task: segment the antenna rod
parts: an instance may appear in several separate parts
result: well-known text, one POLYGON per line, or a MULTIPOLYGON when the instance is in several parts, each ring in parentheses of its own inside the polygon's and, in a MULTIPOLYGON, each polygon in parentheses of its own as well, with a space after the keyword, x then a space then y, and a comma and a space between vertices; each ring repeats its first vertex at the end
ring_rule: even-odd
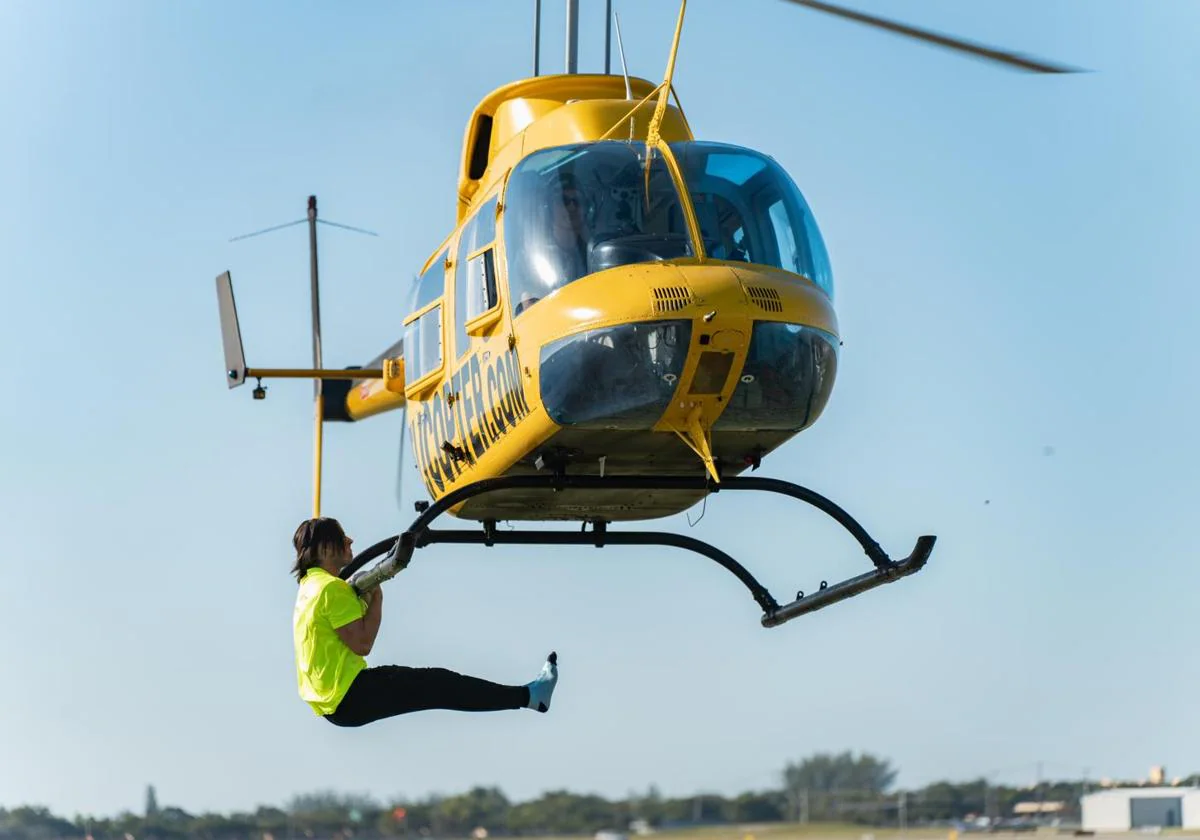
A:
POLYGON ((566 54, 566 73, 571 74, 577 73, 578 31, 578 0, 566 0, 567 33, 566 54))
MULTIPOLYGON (((322 367, 322 357, 319 300, 316 223, 317 223, 317 197, 309 195, 307 213, 309 225, 311 284, 313 359, 313 368, 319 371, 322 367)), ((323 401, 322 379, 314 377, 314 410, 315 414, 314 453, 313 518, 320 516, 321 477, 322 460, 323 401)))
POLYGON ((606 0, 606 25, 605 48, 605 69, 604 71, 606 75, 610 74, 611 56, 612 13, 612 0, 606 0))
POLYGON ((535 0, 534 7, 535 12, 534 31, 534 61, 533 74, 536 78, 540 73, 540 32, 541 10, 541 0, 535 0))
MULTIPOLYGON (((630 83, 621 34, 618 14, 616 17, 616 30, 619 52, 622 65, 622 71, 625 79, 626 93, 627 100, 632 100, 631 84, 630 83)), ((631 116, 631 135, 632 135, 634 123, 631 116)))

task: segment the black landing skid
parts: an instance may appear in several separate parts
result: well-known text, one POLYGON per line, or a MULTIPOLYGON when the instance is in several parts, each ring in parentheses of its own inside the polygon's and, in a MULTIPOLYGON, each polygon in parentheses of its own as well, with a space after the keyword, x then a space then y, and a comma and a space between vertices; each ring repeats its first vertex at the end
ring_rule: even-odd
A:
POLYGON ((482 480, 455 490, 424 509, 406 532, 377 542, 355 557, 340 573, 340 577, 349 581, 362 593, 393 577, 408 565, 415 550, 432 544, 533 545, 660 545, 688 549, 711 559, 735 575, 749 590, 763 611, 762 626, 773 627, 917 572, 925 566, 937 537, 921 535, 909 557, 893 562, 858 522, 833 502, 808 488, 778 479, 745 476, 727 478, 717 484, 707 477, 572 476, 559 473, 555 475, 512 476, 482 480), (495 520, 484 521, 482 530, 435 530, 428 526, 440 515, 468 498, 499 490, 518 489, 568 489, 698 490, 714 493, 733 490, 758 490, 782 494, 806 502, 832 517, 856 538, 875 568, 829 586, 824 580, 816 591, 809 594, 799 591, 794 601, 781 605, 741 564, 715 546, 695 538, 666 532, 644 531, 609 531, 604 521, 594 522, 592 531, 567 532, 497 530, 495 520), (366 572, 362 568, 382 555, 383 559, 366 572))

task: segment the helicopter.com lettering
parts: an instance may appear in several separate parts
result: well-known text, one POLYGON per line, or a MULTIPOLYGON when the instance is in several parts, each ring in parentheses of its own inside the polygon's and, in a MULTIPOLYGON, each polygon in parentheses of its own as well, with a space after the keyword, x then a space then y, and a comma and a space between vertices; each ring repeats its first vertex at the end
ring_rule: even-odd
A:
POLYGON ((519 361, 513 349, 499 355, 486 354, 484 362, 478 353, 471 355, 429 400, 412 404, 411 431, 414 437, 414 453, 422 476, 430 493, 441 493, 467 469, 472 466, 530 412, 520 374, 519 361), (445 447, 446 443, 452 444, 449 452, 445 447))

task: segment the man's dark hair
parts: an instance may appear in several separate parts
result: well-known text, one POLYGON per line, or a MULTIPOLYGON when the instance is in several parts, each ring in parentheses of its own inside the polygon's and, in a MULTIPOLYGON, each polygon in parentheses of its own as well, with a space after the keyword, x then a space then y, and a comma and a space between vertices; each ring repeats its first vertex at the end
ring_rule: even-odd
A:
POLYGON ((293 542, 296 553, 296 559, 291 571, 299 583, 309 569, 320 566, 322 558, 329 556, 338 557, 345 546, 345 534, 343 528, 335 518, 321 517, 303 521, 294 533, 293 542))

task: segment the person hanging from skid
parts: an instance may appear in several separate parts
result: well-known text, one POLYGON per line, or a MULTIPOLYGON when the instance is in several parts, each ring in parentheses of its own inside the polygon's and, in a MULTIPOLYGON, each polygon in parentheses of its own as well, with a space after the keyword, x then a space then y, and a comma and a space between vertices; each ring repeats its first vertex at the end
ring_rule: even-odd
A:
POLYGON ((300 697, 318 714, 337 726, 356 727, 401 714, 434 709, 480 712, 527 708, 547 713, 558 678, 557 655, 552 651, 536 679, 523 685, 502 685, 442 668, 417 668, 394 665, 368 666, 365 658, 373 647, 382 618, 382 590, 377 586, 362 598, 337 572, 352 560, 351 541, 336 518, 322 517, 303 521, 293 536, 296 560, 292 570, 299 585, 293 618, 294 643, 300 697))

